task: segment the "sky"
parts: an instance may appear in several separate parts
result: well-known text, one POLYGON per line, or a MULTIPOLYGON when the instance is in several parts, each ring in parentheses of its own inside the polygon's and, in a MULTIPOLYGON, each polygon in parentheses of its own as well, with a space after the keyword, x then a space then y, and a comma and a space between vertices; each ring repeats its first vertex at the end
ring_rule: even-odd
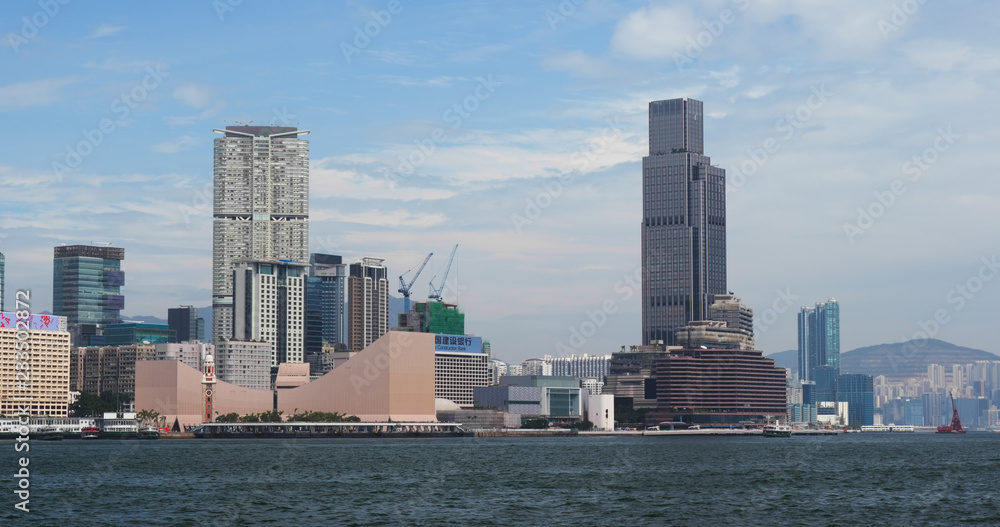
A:
POLYGON ((156 3, 43 0, 0 3, 0 204, 0 249, 6 256, 8 305, 15 289, 32 290, 32 310, 51 310, 52 247, 104 241, 126 249, 126 316, 165 316, 168 307, 211 303, 212 129, 244 123, 295 126, 310 132, 310 252, 385 257, 394 291, 398 276, 435 254, 413 289, 413 299, 425 299, 429 277, 442 271, 453 244, 460 244, 444 298, 463 307, 468 332, 491 339, 495 357, 515 362, 531 357, 610 353, 641 340, 640 270, 641 159, 647 152, 647 103, 682 96, 705 101, 705 154, 727 171, 728 287, 755 311, 757 347, 770 353, 796 348, 796 311, 832 297, 841 304, 841 350, 926 336, 998 353, 996 317, 1000 291, 997 236, 1000 184, 996 174, 1000 4, 994 2, 726 0, 697 2, 529 1, 414 2, 410 1, 274 2, 228 0, 156 3))

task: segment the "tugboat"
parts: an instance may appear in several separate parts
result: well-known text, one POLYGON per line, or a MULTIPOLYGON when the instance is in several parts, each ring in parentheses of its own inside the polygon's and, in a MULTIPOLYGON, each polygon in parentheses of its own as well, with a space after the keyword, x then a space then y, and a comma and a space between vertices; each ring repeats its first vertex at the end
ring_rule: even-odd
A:
POLYGON ((950 426, 942 426, 937 428, 937 433, 941 433, 964 434, 965 432, 960 420, 959 414, 955 405, 953 396, 952 398, 953 416, 950 426))

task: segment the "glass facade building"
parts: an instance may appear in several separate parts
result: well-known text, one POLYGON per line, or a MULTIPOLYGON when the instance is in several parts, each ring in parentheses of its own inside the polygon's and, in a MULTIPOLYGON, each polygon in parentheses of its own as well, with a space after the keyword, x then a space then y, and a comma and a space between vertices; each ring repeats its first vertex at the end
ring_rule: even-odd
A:
POLYGON ((641 228, 642 298, 642 340, 645 345, 660 341, 668 345, 675 344, 675 329, 694 321, 710 319, 708 309, 716 295, 727 293, 726 278, 726 234, 725 170, 712 165, 710 158, 703 154, 703 102, 691 99, 672 99, 649 102, 649 155, 642 160, 643 216, 641 228))
POLYGON ((104 341, 107 346, 125 346, 147 344, 163 344, 176 342, 176 333, 168 325, 137 323, 124 323, 120 324, 109 324, 104 330, 104 341))
POLYGON ((66 316, 69 326, 114 324, 121 322, 121 312, 124 308, 124 296, 120 293, 126 279, 121 267, 124 256, 124 249, 112 247, 75 245, 54 247, 53 284, 53 313, 58 316, 66 316))
POLYGON ((816 380, 816 369, 823 366, 832 367, 834 378, 840 375, 840 322, 839 304, 833 297, 824 303, 819 303, 811 307, 802 307, 798 315, 798 356, 799 376, 800 380, 816 380))
POLYGON ((863 374, 848 374, 839 376, 837 386, 838 402, 848 402, 848 425, 852 427, 869 426, 874 425, 874 384, 872 376, 863 374))
POLYGON ((200 341, 204 341, 205 325, 205 320, 198 317, 198 309, 192 306, 181 306, 181 307, 168 309, 168 325, 176 334, 176 342, 200 341))
POLYGON ((340 255, 311 254, 309 275, 306 279, 305 288, 306 316, 305 355, 322 354, 324 342, 334 345, 339 343, 346 344, 345 325, 345 306, 347 282, 347 268, 340 255))

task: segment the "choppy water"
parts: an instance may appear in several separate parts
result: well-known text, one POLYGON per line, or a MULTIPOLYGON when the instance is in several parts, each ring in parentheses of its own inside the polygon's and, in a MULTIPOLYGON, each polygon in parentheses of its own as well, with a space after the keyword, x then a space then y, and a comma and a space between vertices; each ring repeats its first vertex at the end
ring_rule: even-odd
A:
MULTIPOLYGON (((795 437, 788 439, 753 437, 508 438, 265 440, 68 441, 30 444, 31 513, 14 511, 14 479, 4 479, 0 525, 732 525, 771 524, 850 525, 1000 524, 1000 434, 968 434, 959 437, 928 434, 874 435, 856 434, 831 437, 795 437)), ((0 442, 0 466, 6 475, 17 469, 13 442, 0 442)))

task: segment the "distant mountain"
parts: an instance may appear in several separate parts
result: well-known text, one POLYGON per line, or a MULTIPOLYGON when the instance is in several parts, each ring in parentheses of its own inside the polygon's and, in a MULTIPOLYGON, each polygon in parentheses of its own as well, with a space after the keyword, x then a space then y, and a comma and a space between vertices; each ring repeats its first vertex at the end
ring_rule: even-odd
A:
POLYGON ((938 364, 948 366, 955 364, 965 364, 981 360, 992 361, 1000 360, 1000 356, 987 351, 964 347, 936 339, 929 339, 921 341, 914 340, 900 343, 882 344, 860 348, 841 354, 841 373, 862 373, 875 376, 880 375, 896 379, 925 375, 929 364, 938 364))
MULTIPOLYGON (((938 364, 948 366, 955 364, 965 364, 982 360, 993 361, 1000 360, 1000 355, 982 350, 964 347, 936 339, 928 339, 924 341, 916 341, 882 344, 854 349, 841 354, 841 373, 861 373, 875 376, 882 375, 894 379, 919 376, 926 374, 928 364, 938 364)), ((777 366, 790 369, 795 374, 798 369, 798 350, 787 350, 766 356, 774 359, 777 366)))
POLYGON ((766 355, 767 358, 771 358, 775 360, 775 365, 779 367, 790 369, 795 373, 798 369, 797 362, 798 364, 798 355, 797 350, 789 350, 766 355))

